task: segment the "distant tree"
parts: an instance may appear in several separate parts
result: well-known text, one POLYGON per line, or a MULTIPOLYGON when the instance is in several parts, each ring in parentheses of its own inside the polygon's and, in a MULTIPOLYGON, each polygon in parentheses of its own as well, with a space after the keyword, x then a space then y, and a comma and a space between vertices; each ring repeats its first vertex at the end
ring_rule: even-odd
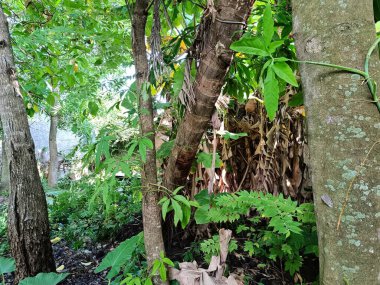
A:
POLYGON ((40 272, 50 272, 55 271, 55 266, 49 234, 49 226, 46 200, 38 172, 33 141, 30 132, 26 113, 16 76, 10 38, 6 16, 0 7, 0 115, 5 137, 5 148, 10 177, 10 187, 8 213, 8 234, 12 254, 16 262, 16 269, 15 284, 25 277, 35 275, 40 272))
MULTIPOLYGON (((364 79, 358 75, 309 64, 301 64, 301 75, 307 112, 308 132, 312 172, 312 181, 317 220, 319 244, 320 276, 320 284, 379 284, 379 271, 378 253, 379 245, 378 235, 379 228, 378 211, 379 207, 380 135, 380 115, 364 79)), ((373 6, 371 0, 326 1, 322 4, 319 0, 310 1, 293 1, 293 25, 298 59, 337 64, 363 70, 366 54, 375 41, 376 36, 373 18, 373 6)), ((371 60, 372 78, 380 83, 380 65, 378 53, 374 52, 371 60)))

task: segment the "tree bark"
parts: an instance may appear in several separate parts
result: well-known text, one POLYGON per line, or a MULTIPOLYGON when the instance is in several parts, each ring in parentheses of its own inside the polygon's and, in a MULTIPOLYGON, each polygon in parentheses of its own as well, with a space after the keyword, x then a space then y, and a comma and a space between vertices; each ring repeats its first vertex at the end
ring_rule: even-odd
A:
POLYGON ((0 189, 0 195, 3 194, 8 195, 9 191, 9 165, 7 161, 7 158, 5 150, 5 143, 4 134, 2 139, 1 154, 1 170, 0 189))
POLYGON ((15 70, 7 19, 0 7, 0 114, 5 136, 5 148, 8 161, 10 177, 10 189, 8 213, 8 236, 11 248, 11 252, 16 262, 15 284, 25 277, 35 275, 40 272, 48 272, 55 271, 55 267, 49 235, 49 225, 46 199, 39 176, 35 156, 34 144, 30 132, 25 109, 22 98, 19 92, 15 70))
MULTIPOLYGON (((145 39, 145 29, 147 20, 149 1, 147 0, 136 1, 132 23, 132 45, 137 86, 137 92, 139 95, 139 115, 141 131, 141 136, 149 138, 153 144, 153 149, 147 149, 146 157, 146 161, 143 166, 142 175, 142 180, 143 202, 142 208, 143 214, 144 240, 148 264, 151 268, 153 261, 160 258, 160 252, 165 252, 164 244, 163 240, 161 222, 161 210, 158 204, 159 198, 159 193, 157 187, 157 172, 155 142, 155 133, 153 117, 153 109, 152 98, 149 91, 147 90, 149 70, 145 39)), ((157 277, 153 279, 155 284, 169 284, 164 282, 157 277)))
MULTIPOLYGON (((57 183, 58 175, 58 158, 57 137, 58 121, 59 119, 58 114, 53 111, 50 115, 50 121, 49 142, 49 156, 50 154, 48 173, 48 185, 51 187, 55 187, 57 183)), ((56 103, 55 106, 57 105, 56 103)))
MULTIPOLYGON (((211 22, 204 32, 205 36, 202 40, 204 47, 202 51, 198 71, 193 86, 195 97, 195 103, 191 106, 191 110, 186 111, 185 116, 178 130, 175 142, 164 176, 164 186, 171 189, 184 185, 197 152, 200 141, 209 124, 212 115, 215 110, 215 104, 220 94, 225 81, 225 77, 227 73, 233 58, 233 53, 229 48, 232 42, 238 40, 250 13, 254 0, 231 1, 227 0, 219 0, 215 6, 216 11, 215 20, 211 22)), ((211 12, 209 17, 212 17, 211 12)))
MULTIPOLYGON (((378 252, 379 248, 379 224, 377 215, 379 211, 380 133, 380 115, 375 105, 371 102, 372 98, 366 84, 360 76, 318 66, 301 64, 301 74, 304 92, 308 126, 308 138, 311 157, 312 181, 316 211, 320 256, 320 284, 378 284, 379 280, 378 252), (338 217, 342 216, 341 224, 338 217)), ((293 1, 293 25, 298 59, 327 62, 363 70, 365 57, 368 50, 375 40, 375 31, 372 0, 326 1, 322 4, 319 0, 304 1, 293 1)), ((377 51, 374 51, 371 66, 373 78, 380 83, 380 65, 377 51)))

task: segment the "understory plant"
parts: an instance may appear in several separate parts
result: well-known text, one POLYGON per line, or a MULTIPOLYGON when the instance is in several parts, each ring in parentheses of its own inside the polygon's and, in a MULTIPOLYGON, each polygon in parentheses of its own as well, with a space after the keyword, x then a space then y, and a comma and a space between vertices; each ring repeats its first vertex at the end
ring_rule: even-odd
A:
POLYGON ((141 211, 140 195, 137 190, 140 183, 138 178, 133 178, 118 181, 115 177, 104 177, 94 176, 85 177, 78 181, 70 182, 58 186, 66 190, 60 192, 57 196, 53 197, 53 201, 50 207, 50 217, 52 224, 54 235, 62 237, 72 243, 75 247, 79 247, 89 241, 101 241, 109 238, 119 233, 126 224, 134 221, 141 211))
POLYGON ((154 261, 152 268, 147 268, 147 264, 144 257, 145 254, 143 236, 142 232, 130 238, 121 243, 121 244, 112 251, 107 254, 100 264, 95 270, 95 274, 108 269, 109 271, 106 277, 110 284, 115 285, 149 285, 153 284, 152 280, 155 276, 165 281, 167 280, 166 266, 175 266, 171 260, 164 256, 163 252, 160 253, 160 258, 154 261))
MULTIPOLYGON (((230 246, 230 252, 236 250, 242 251, 246 257, 262 257, 277 261, 284 262, 286 271, 293 275, 300 270, 305 254, 318 255, 317 238, 314 212, 312 203, 299 204, 289 198, 285 199, 282 195, 276 196, 259 192, 242 191, 232 194, 222 194, 209 196, 205 189, 195 197, 200 206, 195 213, 195 218, 198 224, 214 223, 233 228, 235 237, 239 242, 233 240, 230 246)), ((201 242, 201 249, 206 259, 218 254, 218 237, 201 242)))

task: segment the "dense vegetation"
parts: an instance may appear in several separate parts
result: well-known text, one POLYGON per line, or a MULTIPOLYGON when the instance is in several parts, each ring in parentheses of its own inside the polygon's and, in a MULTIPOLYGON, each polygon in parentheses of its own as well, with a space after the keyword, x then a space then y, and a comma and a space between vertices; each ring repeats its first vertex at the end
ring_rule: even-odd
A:
MULTIPOLYGON (((212 1, 152 1, 148 6, 144 41, 150 67, 146 78, 140 78, 136 53, 137 9, 142 2, 118 0, 84 1, 63 0, 23 1, 3 0, 1 8, 8 19, 21 97, 29 117, 40 115, 52 122, 57 119, 56 132, 65 129, 75 134, 79 142, 75 148, 60 154, 55 169, 45 161, 38 159, 39 173, 47 199, 51 238, 58 273, 41 273, 35 277, 23 279, 19 284, 163 284, 175 274, 186 274, 186 266, 195 261, 190 269, 202 275, 200 268, 210 267, 210 276, 223 275, 250 284, 318 284, 318 240, 305 126, 305 108, 292 26, 292 8, 288 0, 264 1, 251 1, 247 19, 237 22, 220 19, 212 1), (186 125, 198 107, 195 102, 209 103, 197 95, 198 81, 208 75, 202 68, 207 49, 204 43, 214 38, 213 24, 217 23, 237 26, 231 47, 222 46, 223 35, 216 33, 220 38, 220 54, 227 54, 225 75, 212 107, 212 117, 204 124, 205 130, 194 130, 186 125), (146 244, 147 232, 141 223, 152 217, 146 204, 152 192, 156 193, 162 223, 165 248, 152 260, 146 244), (194 157, 178 167, 188 157, 177 158, 184 152, 178 137, 183 131, 189 135, 201 131, 201 141, 196 144, 194 157), (146 183, 149 164, 157 167, 158 183, 146 183), (154 132, 144 132, 144 116, 152 111, 154 132), (140 106, 151 100, 152 110, 140 106), (184 178, 174 176, 186 171, 184 178), (59 179, 55 180, 53 171, 58 172, 59 179), (172 170, 173 176, 168 175, 168 169, 172 170)), ((4 284, 12 284, 15 267, 7 237, 7 199, 9 190, 3 173, 0 194, 0 271, 4 284)), ((322 200, 330 207, 329 195, 322 200)), ((345 66, 335 66, 336 70, 345 70, 345 66)), ((215 81, 207 81, 211 90, 215 81)), ((8 149, 3 136, 3 150, 8 149)), ((4 153, 2 168, 6 167, 4 153)), ((380 33, 379 21, 375 26, 380 33)))

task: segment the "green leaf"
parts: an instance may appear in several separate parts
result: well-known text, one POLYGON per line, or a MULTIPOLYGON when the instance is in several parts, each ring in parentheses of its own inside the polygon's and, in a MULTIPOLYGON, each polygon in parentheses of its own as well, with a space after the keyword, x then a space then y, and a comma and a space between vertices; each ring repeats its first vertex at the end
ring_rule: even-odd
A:
POLYGON ((143 144, 149 149, 153 149, 153 143, 150 139, 146 138, 143 138, 138 142, 143 144))
POLYGON ((92 116, 96 116, 99 110, 99 106, 94 102, 92 101, 91 100, 88 104, 89 111, 92 116))
POLYGON ((54 95, 50 94, 49 94, 46 99, 47 103, 51 106, 54 106, 55 102, 55 98, 54 95))
POLYGON ((298 84, 294 74, 292 70, 287 63, 283 62, 275 62, 272 67, 277 76, 279 77, 288 83, 296 87, 298 87, 298 84))
POLYGON ((152 280, 149 278, 147 278, 144 283, 144 285, 153 285, 152 280))
POLYGON ((277 48, 283 45, 284 41, 282 40, 278 41, 275 41, 270 43, 269 47, 269 51, 271 54, 275 52, 277 48))
POLYGON ((7 273, 11 273, 11 272, 15 271, 15 262, 13 258, 8 258, 0 257, 0 275, 3 274, 7 273))
POLYGON ((253 38, 247 37, 245 37, 233 43, 230 47, 230 49, 234 51, 252 55, 264 56, 268 56, 270 55, 266 50, 265 46, 262 39, 257 37, 253 38))
POLYGON ((29 277, 24 279, 20 281, 19 285, 42 285, 40 284, 47 285, 54 285, 58 284, 66 278, 69 274, 67 273, 63 274, 51 273, 39 273, 39 274, 33 277, 29 277))
POLYGON ((175 72, 173 79, 173 92, 175 96, 178 96, 182 88, 182 87, 184 80, 184 70, 185 64, 181 64, 181 65, 175 72))
POLYGON ((288 103, 288 105, 292 107, 296 107, 300 106, 304 104, 303 93, 301 92, 298 93, 292 96, 288 103))
POLYGON ((181 221, 183 218, 183 212, 181 207, 177 201, 173 199, 171 199, 172 204, 174 212, 174 224, 177 225, 179 221, 181 221))
POLYGON ((175 195, 173 198, 178 201, 190 208, 190 206, 191 208, 190 203, 184 196, 180 195, 175 195))
POLYGON ((269 120, 273 121, 276 115, 277 109, 278 111, 279 89, 278 82, 273 71, 272 66, 268 68, 268 70, 267 75, 264 82, 264 102, 265 108, 268 114, 269 120))
POLYGON ((227 139, 236 140, 242 137, 246 137, 247 135, 247 133, 233 133, 226 131, 218 131, 217 133, 221 135, 224 139, 227 139))
POLYGON ((160 277, 162 281, 166 281, 167 277, 166 270, 166 268, 164 264, 161 264, 160 268, 159 269, 160 277))
POLYGON ((157 259, 155 260, 154 260, 153 264, 152 271, 151 271, 153 275, 155 275, 161 265, 161 261, 157 259))
POLYGON ((162 214, 163 220, 165 220, 167 212, 168 212, 168 207, 170 203, 170 200, 166 198, 167 200, 164 201, 162 205, 162 214))
POLYGON ((175 266, 173 262, 173 261, 168 258, 164 257, 162 260, 162 262, 172 267, 174 267, 175 266))
POLYGON ((141 233, 128 239, 123 242, 117 247, 112 251, 107 254, 100 264, 95 270, 95 273, 98 273, 110 267, 111 267, 111 271, 109 272, 110 276, 114 275, 115 277, 120 271, 122 266, 128 263, 133 256, 135 250, 139 247, 143 240, 143 234, 141 233))
POLYGON ((141 160, 144 162, 142 163, 146 163, 146 148, 147 148, 145 144, 140 141, 139 142, 139 153, 141 157, 141 160))
POLYGON ((191 214, 191 208, 186 206, 185 205, 182 209, 183 213, 183 219, 181 221, 181 225, 184 230, 188 224, 190 220, 191 214))
MULTIPOLYGON (((212 153, 199 152, 197 156, 197 162, 203 164, 205 168, 210 168, 212 167, 212 163, 213 155, 212 153)), ((215 167, 218 168, 222 166, 223 164, 223 163, 220 158, 218 153, 216 153, 215 162, 215 167)))
POLYGON ((272 15, 271 5, 269 2, 264 9, 263 18, 263 28, 262 35, 266 46, 269 47, 270 44, 274 34, 274 23, 272 15))
POLYGON ((174 146, 175 139, 170 141, 166 142, 163 143, 157 152, 157 158, 160 159, 168 158, 171 153, 172 149, 174 146))
POLYGON ((206 224, 210 222, 210 220, 208 216, 208 214, 210 206, 208 205, 204 205, 200 207, 196 210, 194 217, 197 224, 206 224))

